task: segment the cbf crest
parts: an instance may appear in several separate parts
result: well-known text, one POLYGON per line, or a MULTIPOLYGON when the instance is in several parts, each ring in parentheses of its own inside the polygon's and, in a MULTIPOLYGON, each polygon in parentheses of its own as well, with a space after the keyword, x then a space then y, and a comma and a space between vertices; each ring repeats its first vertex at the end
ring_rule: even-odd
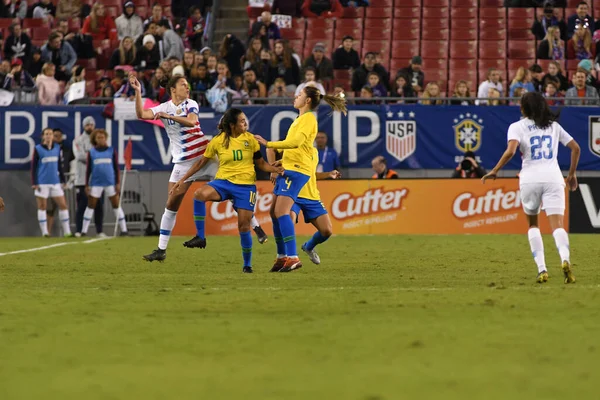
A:
POLYGON ((417 126, 415 120, 404 120, 405 117, 414 118, 416 114, 413 112, 405 113, 401 110, 396 113, 389 111, 387 113, 388 120, 386 122, 386 149, 388 153, 401 162, 411 156, 416 151, 417 139, 417 126), (389 120, 392 118, 397 118, 399 119, 389 120))
POLYGON ((461 152, 476 151, 480 148, 482 140, 483 120, 475 114, 467 113, 465 114, 460 114, 458 119, 454 119, 455 126, 453 125, 456 146, 461 152))
POLYGON ((591 152, 596 156, 600 157, 600 116, 589 116, 589 147, 591 152))

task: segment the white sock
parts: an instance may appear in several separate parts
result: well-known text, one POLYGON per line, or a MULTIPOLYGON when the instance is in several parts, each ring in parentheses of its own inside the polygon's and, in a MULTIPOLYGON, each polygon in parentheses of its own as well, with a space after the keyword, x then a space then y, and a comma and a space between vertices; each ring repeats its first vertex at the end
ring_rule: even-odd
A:
POLYGON ((555 240, 555 243, 562 261, 563 262, 565 261, 570 262, 570 251, 569 240, 567 232, 563 228, 559 228, 553 232, 553 236, 555 240))
POLYGON ((254 229, 259 226, 260 226, 255 216, 253 214, 253 216, 251 220, 251 228, 254 229))
POLYGON ((532 254, 536 263, 538 268, 538 272, 546 271, 546 269, 543 240, 539 228, 530 228, 528 232, 528 236, 532 254))
POLYGON ((158 248, 162 250, 166 250, 170 238, 171 232, 176 222, 176 218, 177 212, 166 209, 161 219, 160 232, 159 239, 158 248))
POLYGON ((48 235, 47 216, 47 214, 45 210, 39 210, 38 208, 37 212, 37 216, 42 235, 48 235))
MULTIPOLYGON (((65 235, 70 235, 71 233, 70 224, 69 211, 67 210, 59 210, 59 217, 63 231, 64 236, 65 235)), ((89 221, 88 224, 89 226, 89 221)))
POLYGON ((94 213, 94 209, 87 207, 86 207, 83 218, 82 232, 83 234, 87 234, 89 227, 90 223, 94 213))
POLYGON ((117 207, 119 208, 114 209, 115 215, 115 217, 118 222, 119 226, 121 232, 127 232, 127 227, 124 213, 121 207, 117 207))

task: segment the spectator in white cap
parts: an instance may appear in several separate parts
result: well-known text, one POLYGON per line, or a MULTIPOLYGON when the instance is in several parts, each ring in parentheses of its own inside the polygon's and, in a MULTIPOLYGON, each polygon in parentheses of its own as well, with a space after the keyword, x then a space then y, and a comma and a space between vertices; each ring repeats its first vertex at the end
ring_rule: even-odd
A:
MULTIPOLYGON (((73 151, 76 163, 75 174, 75 182, 77 206, 76 217, 76 237, 81 237, 84 213, 88 203, 87 195, 85 190, 86 182, 86 173, 88 154, 92 146, 90 140, 90 135, 96 127, 94 117, 88 116, 83 119, 83 126, 84 132, 74 139, 73 144, 73 151)), ((94 217, 97 235, 101 238, 106 236, 103 232, 103 208, 104 202, 102 197, 95 208, 94 217)))
POLYGON ((121 40, 126 37, 131 37, 135 40, 144 33, 143 26, 143 22, 141 18, 135 13, 135 4, 131 1, 126 1, 123 7, 123 13, 115 21, 116 26, 118 34, 118 39, 121 40))
POLYGON ((154 70, 158 68, 160 61, 160 54, 154 35, 148 34, 144 36, 142 43, 143 43, 141 48, 137 51, 136 56, 136 60, 134 64, 138 70, 149 69, 154 70))

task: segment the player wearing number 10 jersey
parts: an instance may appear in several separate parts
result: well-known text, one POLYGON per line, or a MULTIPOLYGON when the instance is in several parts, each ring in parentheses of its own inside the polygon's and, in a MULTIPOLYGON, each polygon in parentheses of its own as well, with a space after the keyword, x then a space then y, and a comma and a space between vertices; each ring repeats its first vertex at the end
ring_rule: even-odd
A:
POLYGON ((522 154, 522 168, 519 176, 521 201, 529 223, 528 235, 532 253, 538 268, 537 283, 545 283, 548 279, 543 243, 538 223, 538 214, 542 208, 546 213, 561 260, 565 283, 575 283, 570 260, 569 237, 563 226, 563 218, 565 206, 565 182, 557 160, 559 142, 571 150, 571 163, 566 182, 572 192, 577 189, 576 169, 579 160, 580 150, 579 146, 567 132, 556 122, 545 100, 539 92, 529 92, 522 97, 521 112, 525 118, 510 125, 508 132, 508 147, 495 168, 482 178, 483 182, 488 179, 495 179, 499 170, 513 157, 518 147, 522 154))
POLYGON ((243 272, 252 273, 251 259, 252 253, 251 222, 256 201, 256 176, 254 166, 266 172, 281 173, 284 169, 268 165, 262 157, 259 144, 252 134, 247 132, 247 118, 240 109, 232 108, 225 112, 218 126, 220 133, 212 139, 203 155, 172 188, 171 193, 175 195, 180 188, 185 188, 185 181, 204 167, 213 157, 218 157, 219 165, 215 179, 196 191, 194 197, 194 217, 197 233, 195 237, 183 244, 190 248, 206 248, 205 227, 206 201, 219 202, 232 199, 234 207, 238 214, 238 226, 240 234, 243 259, 243 272))

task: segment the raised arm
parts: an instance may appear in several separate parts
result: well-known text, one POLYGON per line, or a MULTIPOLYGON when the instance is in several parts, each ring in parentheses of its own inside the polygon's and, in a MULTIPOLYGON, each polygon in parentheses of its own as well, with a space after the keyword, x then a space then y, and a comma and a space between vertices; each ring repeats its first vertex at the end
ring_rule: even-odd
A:
POLYGON ((129 82, 131 86, 135 91, 135 102, 136 114, 139 119, 148 120, 156 118, 153 111, 148 109, 144 109, 143 106, 141 91, 141 85, 134 73, 132 72, 129 76, 129 82))
POLYGON ((288 134, 285 140, 282 141, 270 142, 258 135, 255 135, 256 140, 262 145, 268 148, 285 150, 286 149, 293 149, 297 148, 305 141, 308 136, 307 134, 299 130, 296 134, 288 134))
POLYGON ((158 113, 155 118, 163 118, 172 120, 178 123, 183 126, 188 127, 195 127, 198 123, 198 115, 192 112, 185 116, 172 116, 165 113, 158 113))

